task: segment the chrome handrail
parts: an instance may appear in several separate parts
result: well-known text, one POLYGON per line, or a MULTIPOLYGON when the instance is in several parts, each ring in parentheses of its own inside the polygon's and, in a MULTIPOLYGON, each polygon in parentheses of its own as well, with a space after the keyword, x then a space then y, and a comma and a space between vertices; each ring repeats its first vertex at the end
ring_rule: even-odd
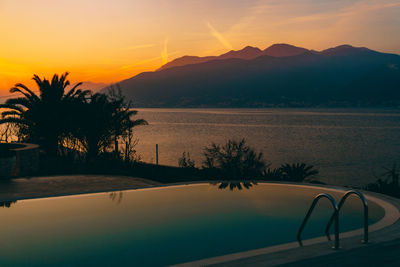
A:
MULTIPOLYGON (((368 243, 368 204, 366 199, 362 193, 356 190, 350 190, 345 193, 341 199, 338 205, 338 210, 339 212, 348 197, 353 194, 358 196, 361 200, 363 202, 364 210, 364 240, 361 241, 364 243, 368 243)), ((329 231, 331 225, 334 219, 335 214, 333 214, 330 219, 326 227, 325 232, 328 237, 329 241, 330 240, 330 236, 329 231)))
MULTIPOLYGON (((339 219, 338 215, 339 209, 336 201, 330 194, 322 193, 314 197, 314 199, 297 233, 297 239, 301 247, 302 246, 303 246, 301 239, 301 234, 310 216, 318 201, 322 198, 327 198, 331 203, 334 209, 334 212, 332 217, 335 221, 335 238, 334 249, 338 249, 339 247, 339 219)), ((330 240, 330 236, 328 234, 328 240, 330 240)))

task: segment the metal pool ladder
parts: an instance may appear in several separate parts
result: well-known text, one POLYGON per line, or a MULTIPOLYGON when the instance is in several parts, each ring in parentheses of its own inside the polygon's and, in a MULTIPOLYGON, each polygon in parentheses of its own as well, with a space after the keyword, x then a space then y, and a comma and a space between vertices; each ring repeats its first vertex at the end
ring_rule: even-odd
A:
MULTIPOLYGON (((361 241, 364 243, 368 243, 368 204, 366 199, 364 195, 360 192, 356 190, 350 190, 345 193, 341 199, 338 205, 339 212, 345 202, 349 196, 353 194, 358 196, 362 202, 364 210, 364 239, 361 241)), ((326 227, 325 232, 328 238, 328 240, 332 240, 330 238, 329 230, 332 223, 334 219, 334 216, 332 215, 326 227)))
POLYGON ((363 243, 368 243, 368 206, 367 201, 363 194, 356 190, 350 190, 345 193, 341 199, 338 205, 335 199, 329 194, 323 193, 319 194, 315 197, 298 231, 297 235, 297 239, 301 247, 302 245, 301 234, 308 220, 318 201, 322 198, 327 198, 331 203, 334 209, 334 211, 325 229, 325 233, 329 241, 331 240, 329 232, 330 227, 334 220, 335 224, 334 230, 335 240, 333 248, 335 249, 339 249, 339 212, 345 202, 349 196, 353 194, 358 196, 362 201, 364 209, 364 238, 363 243))
MULTIPOLYGON (((302 245, 301 234, 304 228, 316 205, 321 198, 327 198, 331 203, 334 209, 334 213, 333 213, 332 217, 335 222, 335 236, 334 249, 338 249, 339 247, 339 219, 338 215, 339 209, 338 205, 336 201, 330 194, 322 193, 320 194, 319 194, 315 197, 298 231, 297 235, 297 239, 301 247, 302 245)), ((330 238, 328 235, 328 240, 330 240, 330 238)))

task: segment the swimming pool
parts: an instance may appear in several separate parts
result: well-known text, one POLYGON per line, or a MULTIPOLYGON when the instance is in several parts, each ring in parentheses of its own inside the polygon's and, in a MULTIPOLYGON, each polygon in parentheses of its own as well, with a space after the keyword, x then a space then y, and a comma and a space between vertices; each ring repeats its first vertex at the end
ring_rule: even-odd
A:
MULTIPOLYGON (((0 247, 0 266, 26 266, 69 265, 79 266, 98 265, 109 265, 163 266, 191 261, 296 241, 296 233, 315 195, 323 192, 330 193, 338 200, 343 193, 329 189, 304 186, 264 183, 260 183, 249 188, 230 190, 230 186, 220 190, 220 185, 204 184, 182 185, 116 192, 17 201, 6 207, 0 209, 0 225, 2 241, 0 247)), ((362 206, 359 199, 351 197, 341 211, 340 231, 343 232, 363 227, 362 206)), ((325 224, 333 211, 328 200, 321 200, 310 220, 303 234, 304 239, 323 235, 325 224)), ((383 218, 385 212, 381 206, 369 201, 369 223, 373 224, 383 218)))

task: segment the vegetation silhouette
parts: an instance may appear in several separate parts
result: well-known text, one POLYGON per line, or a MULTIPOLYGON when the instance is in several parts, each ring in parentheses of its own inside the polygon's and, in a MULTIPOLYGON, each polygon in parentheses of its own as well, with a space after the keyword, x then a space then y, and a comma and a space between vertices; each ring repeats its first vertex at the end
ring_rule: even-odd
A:
POLYGON ((76 135, 82 144, 87 155, 88 160, 92 161, 98 157, 101 152, 106 154, 108 147, 113 146, 115 155, 119 156, 118 143, 119 138, 129 136, 133 128, 139 125, 148 125, 147 121, 140 119, 137 120, 133 119, 137 112, 137 111, 131 109, 131 104, 126 102, 119 89, 111 88, 109 91, 108 95, 97 93, 93 95, 87 100, 86 104, 81 106, 81 115, 78 123, 79 127, 76 135))
POLYGON ((78 89, 80 82, 67 91, 70 83, 67 79, 68 71, 60 76, 55 74, 51 80, 34 75, 33 79, 39 87, 39 95, 22 84, 17 84, 10 91, 14 93, 21 93, 22 97, 8 99, 0 108, 4 108, 0 124, 13 125, 17 130, 19 141, 38 143, 45 153, 41 161, 41 174, 91 173, 133 175, 152 179, 163 182, 175 182, 191 180, 220 179, 239 182, 221 183, 220 188, 249 188, 255 184, 251 181, 260 179, 275 180, 302 181, 306 178, 317 174, 313 167, 302 164, 283 165, 277 169, 270 169, 261 152, 257 152, 246 144, 246 139, 237 140, 229 140, 223 145, 213 143, 204 149, 203 153, 204 157, 202 168, 197 168, 189 153, 184 152, 178 161, 180 168, 165 166, 159 166, 138 162, 138 157, 134 148, 138 141, 134 138, 133 131, 134 127, 148 124, 144 119, 135 119, 137 111, 133 110, 131 102, 126 101, 118 85, 109 87, 107 94, 99 93, 93 94, 88 90, 78 89))
POLYGON ((178 166, 182 168, 195 168, 195 161, 191 159, 190 154, 189 152, 183 152, 182 155, 182 157, 178 159, 178 166))
POLYGON ((308 165, 304 163, 297 163, 289 164, 288 163, 281 165, 280 170, 280 171, 282 175, 282 179, 286 181, 298 182, 302 182, 303 181, 307 178, 315 176, 319 173, 319 171, 315 169, 313 165, 308 165))
POLYGON ((272 168, 267 168, 264 173, 264 175, 265 179, 270 180, 281 180, 283 179, 282 174, 283 176, 281 168, 277 168, 271 169, 272 168))
POLYGON ((209 147, 205 147, 203 154, 205 158, 203 161, 203 169, 209 170, 219 174, 219 176, 232 180, 243 179, 250 179, 261 178, 266 167, 266 163, 263 159, 263 154, 255 152, 252 148, 246 145, 246 141, 244 138, 240 141, 228 140, 225 145, 221 145, 213 143, 209 147))
POLYGON ((122 202, 123 196, 123 191, 118 191, 120 192, 113 191, 115 192, 110 192, 109 194, 109 198, 110 198, 112 202, 116 203, 118 205, 122 202))
POLYGON ((371 183, 366 186, 365 189, 371 191, 385 194, 399 198, 400 198, 400 188, 399 184, 400 172, 395 163, 391 168, 388 168, 384 167, 385 172, 380 176, 383 178, 379 178, 375 183, 371 183))
POLYGON ((219 177, 230 180, 247 180, 258 179, 277 181, 282 181, 301 182, 317 175, 319 171, 315 169, 313 165, 308 165, 304 163, 283 164, 278 168, 271 169, 263 158, 263 154, 255 152, 252 148, 246 145, 246 141, 244 138, 239 141, 232 140, 228 140, 225 145, 221 145, 213 143, 209 147, 205 147, 204 150, 203 170, 207 171, 211 175, 217 178, 219 177))
POLYGON ((218 189, 225 190, 223 189, 228 189, 231 191, 237 190, 250 189, 254 186, 258 185, 257 182, 253 181, 222 181, 218 182, 213 182, 209 184, 213 185, 218 186, 218 189))
POLYGON ((38 86, 40 94, 38 95, 24 85, 19 83, 9 90, 13 93, 21 93, 23 97, 8 99, 5 104, 0 105, 0 108, 6 109, 2 113, 0 124, 11 124, 17 128, 18 141, 37 143, 45 153, 46 157, 43 164, 49 168, 71 169, 77 160, 92 163, 97 160, 100 156, 128 160, 136 159, 134 152, 135 143, 132 131, 135 126, 148 124, 144 119, 133 119, 138 112, 133 110, 130 102, 125 101, 118 86, 111 86, 106 94, 100 93, 92 94, 90 90, 77 89, 83 83, 78 83, 68 91, 66 90, 70 83, 67 79, 68 71, 60 76, 55 74, 51 80, 34 75, 33 79, 38 86), (125 148, 120 154, 119 141, 124 142, 125 148))
POLYGON ((18 201, 3 201, 1 202, 0 203, 0 207, 10 208, 11 206, 17 202, 18 201))
POLYGON ((14 87, 10 89, 10 93, 19 93, 24 96, 8 99, 5 104, 0 105, 0 108, 6 108, 7 110, 2 112, 2 117, 0 120, 0 124, 11 123, 18 127, 18 140, 40 144, 42 149, 50 156, 56 156, 58 152, 58 148, 62 138, 70 133, 71 127, 71 123, 74 123, 74 118, 71 114, 71 104, 77 101, 82 103, 91 92, 87 90, 76 89, 82 84, 78 83, 67 92, 65 88, 71 84, 67 79, 68 71, 60 76, 55 74, 50 81, 45 78, 41 79, 38 75, 34 75, 33 79, 36 83, 39 89, 39 96, 26 86, 18 82, 14 87))

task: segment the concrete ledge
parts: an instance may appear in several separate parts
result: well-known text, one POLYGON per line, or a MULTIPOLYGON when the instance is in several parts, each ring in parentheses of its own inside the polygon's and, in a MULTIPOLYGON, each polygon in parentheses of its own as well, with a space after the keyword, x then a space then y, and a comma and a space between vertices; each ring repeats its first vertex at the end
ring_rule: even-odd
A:
POLYGON ((61 196, 104 192, 117 191, 133 189, 144 188, 161 185, 160 183, 145 179, 125 176, 91 175, 76 175, 74 176, 58 176, 38 177, 30 179, 28 178, 18 178, 12 179, 6 182, 0 183, 0 202, 15 201, 17 200, 28 199, 61 196))
POLYGON ((15 177, 22 176, 28 176, 36 173, 39 169, 39 146, 35 144, 21 143, 0 143, 0 147, 2 147, 4 151, 8 151, 6 157, 0 157, 0 177, 5 178, 15 177))

